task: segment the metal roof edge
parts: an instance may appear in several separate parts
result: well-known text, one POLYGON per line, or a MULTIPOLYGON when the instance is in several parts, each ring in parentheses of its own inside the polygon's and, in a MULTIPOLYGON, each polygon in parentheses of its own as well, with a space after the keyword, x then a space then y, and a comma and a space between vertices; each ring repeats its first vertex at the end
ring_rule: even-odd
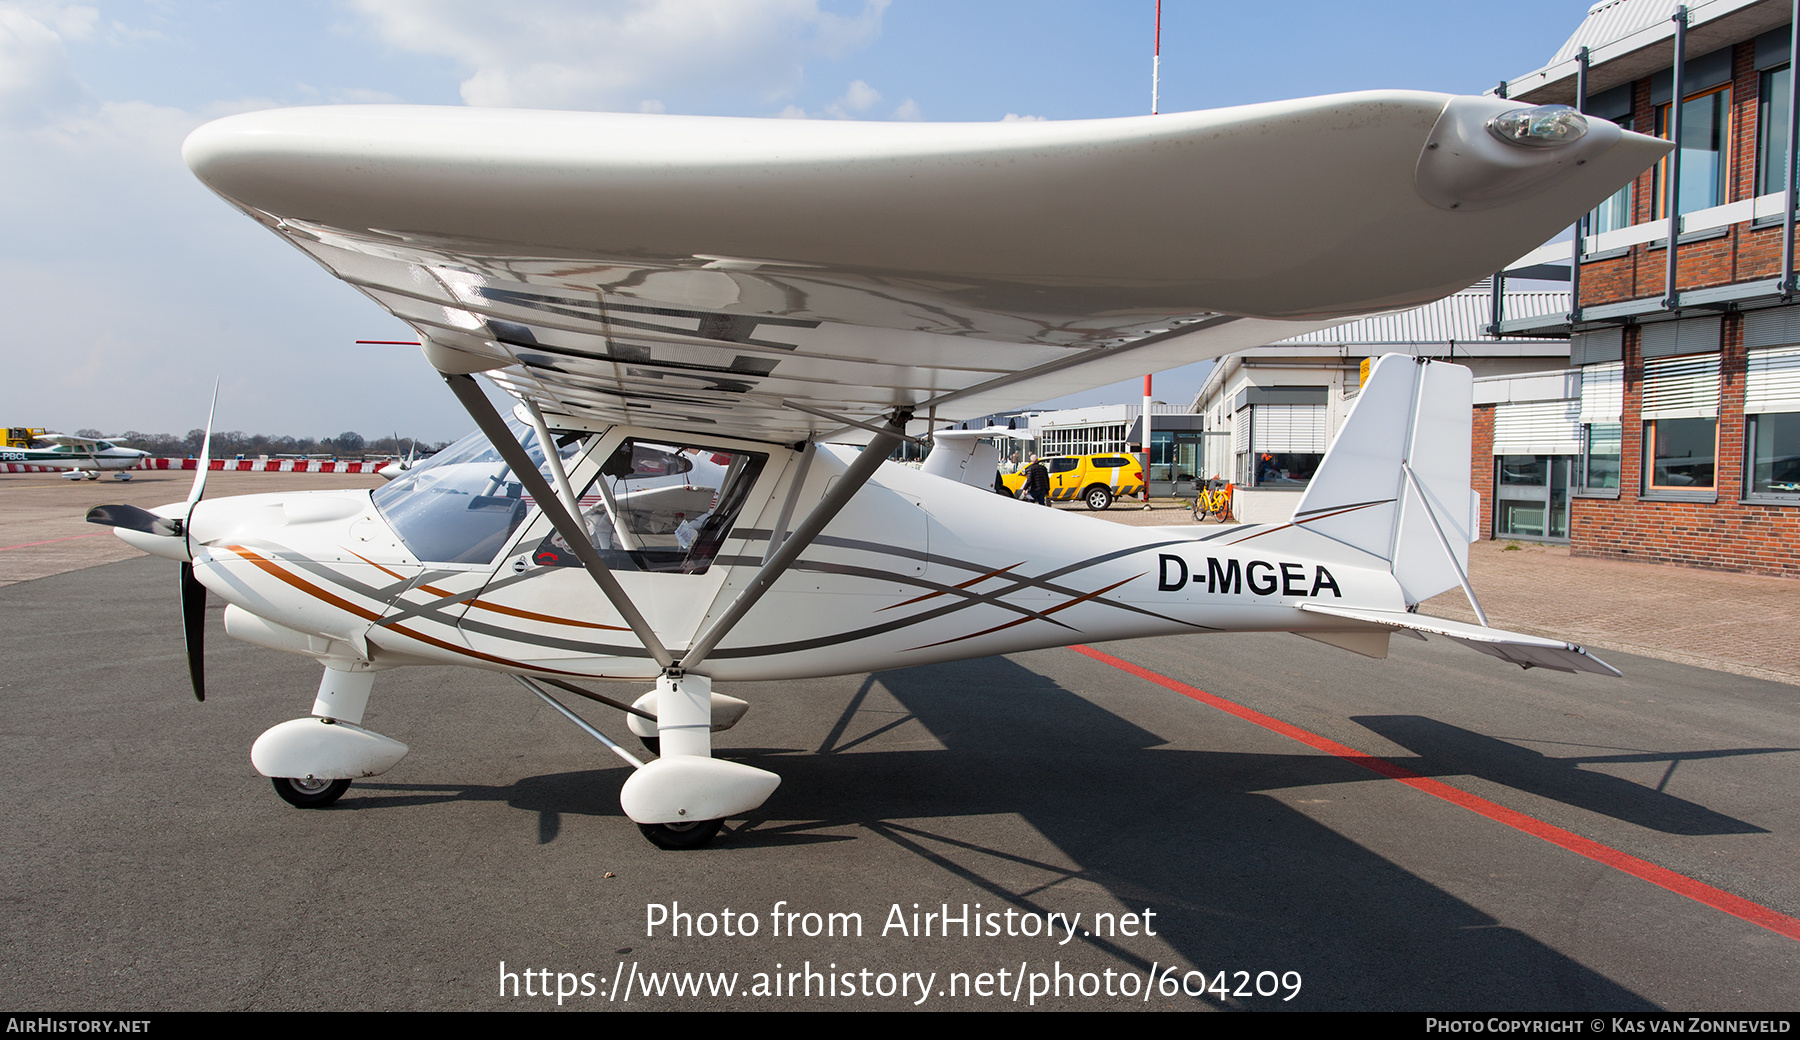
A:
MULTIPOLYGON (((1673 11, 1675 5, 1667 0, 1638 0, 1668 7, 1671 16, 1631 31, 1614 39, 1588 45, 1590 69, 1599 67, 1660 44, 1671 42, 1674 34, 1673 11)), ((1522 97, 1574 78, 1578 68, 1577 58, 1571 57, 1553 61, 1520 76, 1503 81, 1509 96, 1522 97)), ((1688 5, 1689 30, 1700 28, 1737 12, 1772 3, 1772 0, 1704 0, 1688 5)), ((1583 29, 1614 4, 1596 4, 1571 35, 1570 42, 1581 35, 1583 29)), ((1499 87, 1486 92, 1495 95, 1499 87)), ((1566 41, 1557 54, 1569 45, 1566 41)))

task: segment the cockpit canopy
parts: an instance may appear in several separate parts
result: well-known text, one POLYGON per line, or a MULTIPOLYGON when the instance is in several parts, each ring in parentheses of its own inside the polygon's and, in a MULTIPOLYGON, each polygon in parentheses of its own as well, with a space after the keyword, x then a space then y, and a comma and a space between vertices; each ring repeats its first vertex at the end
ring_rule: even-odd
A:
MULTIPOLYGON (((768 456, 631 437, 619 444, 584 484, 574 511, 610 569, 703 574, 709 567, 765 465, 768 456)), ((374 503, 411 552, 424 562, 483 566, 493 562, 537 504, 491 444, 478 431, 436 454, 373 492, 374 503)), ((567 566, 580 564, 560 535, 550 534, 531 551, 538 566, 567 566)), ((548 483, 553 482, 534 431, 515 420, 508 424, 548 483)), ((570 433, 556 439, 566 469, 599 435, 570 433)))

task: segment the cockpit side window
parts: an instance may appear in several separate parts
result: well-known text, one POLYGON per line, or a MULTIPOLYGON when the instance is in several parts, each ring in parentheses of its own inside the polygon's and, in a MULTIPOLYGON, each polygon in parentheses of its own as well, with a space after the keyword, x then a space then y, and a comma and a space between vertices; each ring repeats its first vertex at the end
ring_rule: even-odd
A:
MULTIPOLYGON (((767 460, 767 455, 631 439, 618 446, 580 496, 581 520, 609 569, 701 574, 709 568, 767 460)), ((572 566, 580 563, 561 536, 553 533, 539 544, 532 557, 540 566, 572 566)))

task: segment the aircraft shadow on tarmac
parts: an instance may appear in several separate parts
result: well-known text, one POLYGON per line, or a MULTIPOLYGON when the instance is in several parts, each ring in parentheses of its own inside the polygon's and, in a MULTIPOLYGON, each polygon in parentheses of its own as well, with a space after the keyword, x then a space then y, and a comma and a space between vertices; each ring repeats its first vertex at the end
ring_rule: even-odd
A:
POLYGON ((1427 776, 1460 775, 1474 777, 1663 833, 1694 836, 1763 833, 1767 830, 1666 793, 1664 789, 1681 761, 1792 752, 1800 749, 1779 747, 1677 752, 1640 752, 1552 757, 1518 745, 1421 716, 1397 715, 1393 716, 1354 716, 1351 720, 1416 753, 1413 759, 1390 756, 1386 759, 1427 776), (1655 790, 1615 776, 1578 768, 1583 765, 1667 762, 1668 766, 1655 790))
MULTIPOLYGON (((874 841, 866 856, 888 879, 915 877, 953 899, 1039 911, 1157 908, 1160 940, 1202 970, 1300 970, 1307 980, 1306 1008, 1466 1009, 1567 1008, 1653 1009, 1654 1003, 1523 930, 1555 912, 1583 922, 1577 948, 1623 943, 1646 957, 1662 956, 1689 917, 1624 921, 1607 906, 1569 903, 1583 888, 1545 875, 1543 855, 1434 848, 1440 836, 1422 832, 1435 804, 1419 798, 1420 827, 1374 824, 1388 838, 1361 843, 1334 828, 1333 812, 1358 812, 1336 785, 1375 778, 1360 766, 1323 754, 1184 749, 1010 658, 988 659, 797 684, 736 684, 794 748, 722 747, 720 754, 776 769, 785 781, 767 806, 697 854, 658 853, 618 834, 625 855, 774 860, 792 885, 806 884, 809 844, 874 841), (1310 787, 1335 804, 1301 813, 1269 793, 1310 787)), ((72 730, 97 747, 113 747, 121 716, 151 727, 175 762, 253 732, 290 708, 309 671, 258 648, 217 639, 212 657, 228 709, 199 714, 185 696, 178 637, 167 622, 166 568, 131 561, 9 588, 5 600, 31 622, 7 644, 32 662, 13 698, 46 731, 72 730), (44 634, 71 631, 88 621, 95 601, 130 618, 130 657, 83 664, 112 671, 71 673, 44 634), (81 712, 68 712, 69 683, 91 690, 81 712)), ((1415 753, 1397 761, 1422 773, 1471 775, 1673 833, 1737 834, 1756 829, 1658 791, 1587 773, 1575 765, 1610 760, 1681 761, 1722 752, 1552 758, 1419 716, 1375 716, 1360 721, 1415 753)), ((331 813, 411 812, 461 800, 491 801, 537 815, 536 842, 557 842, 571 817, 604 818, 625 829, 617 800, 623 766, 531 775, 509 784, 407 783, 407 770, 357 783, 331 813)), ((510 715, 511 684, 467 674, 448 688, 438 672, 397 673, 392 681, 419 728, 447 741, 510 715), (435 729, 448 702, 469 722, 435 729)), ((1086 939, 1122 967, 1150 967, 1134 952, 1086 939)), ((242 765, 213 754, 220 764, 209 782, 234 782, 242 765)), ((482 748, 443 745, 453 765, 482 748)), ((25 754, 31 768, 55 774, 55 763, 25 754)), ((1587 869, 1574 858, 1553 860, 1565 873, 1587 869)))
MULTIPOLYGON (((972 899, 1046 913, 1067 908, 1069 882, 1104 889, 1125 906, 1158 906, 1167 942, 1202 969, 1277 967, 1320 979, 1347 1006, 1397 1008, 1654 1008, 1654 1004, 1266 793, 1378 779, 1356 764, 1316 753, 1275 754, 1168 749, 1164 739, 1009 659, 995 658, 869 675, 841 709, 817 749, 723 748, 721 755, 776 770, 785 782, 770 803, 701 855, 728 856, 739 850, 876 838, 967 884, 972 899), (983 818, 1021 819, 1061 851, 1062 863, 995 841, 983 818), (882 738, 916 721, 944 750, 880 750, 882 738), (870 710, 879 686, 903 711, 870 710), (1012 881, 1022 870, 1040 879, 1027 886, 1012 881)), ((1575 768, 1593 761, 1676 761, 1720 752, 1555 759, 1492 738, 1417 716, 1373 716, 1357 721, 1418 753, 1397 763, 1425 774, 1475 776, 1672 834, 1736 834, 1758 828, 1658 791, 1575 768)), ((539 814, 538 841, 556 841, 565 815, 620 817, 616 794, 623 768, 536 775, 504 787, 419 786, 378 782, 359 783, 341 806, 374 809, 444 800, 493 799, 539 814)), ((1122 962, 1147 970, 1136 955, 1096 938, 1087 941, 1122 962)))

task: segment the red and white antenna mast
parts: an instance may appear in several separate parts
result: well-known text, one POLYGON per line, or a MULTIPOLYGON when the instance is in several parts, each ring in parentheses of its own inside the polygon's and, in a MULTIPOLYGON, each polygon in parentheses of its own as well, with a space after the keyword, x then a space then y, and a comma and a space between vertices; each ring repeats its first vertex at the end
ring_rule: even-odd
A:
POLYGON ((1154 46, 1153 53, 1152 104, 1152 115, 1159 114, 1160 56, 1160 40, 1161 0, 1157 0, 1156 5, 1154 46))

